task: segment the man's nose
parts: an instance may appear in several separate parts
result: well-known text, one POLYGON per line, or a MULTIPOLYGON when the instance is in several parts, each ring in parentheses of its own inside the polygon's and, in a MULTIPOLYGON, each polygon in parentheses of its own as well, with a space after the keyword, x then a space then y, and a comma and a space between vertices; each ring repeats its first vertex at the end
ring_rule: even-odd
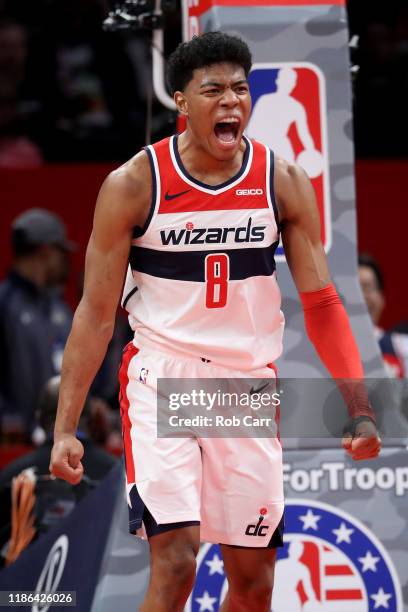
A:
POLYGON ((221 104, 224 106, 235 106, 239 101, 239 99, 237 95, 232 89, 229 88, 225 90, 223 95, 221 99, 221 104))

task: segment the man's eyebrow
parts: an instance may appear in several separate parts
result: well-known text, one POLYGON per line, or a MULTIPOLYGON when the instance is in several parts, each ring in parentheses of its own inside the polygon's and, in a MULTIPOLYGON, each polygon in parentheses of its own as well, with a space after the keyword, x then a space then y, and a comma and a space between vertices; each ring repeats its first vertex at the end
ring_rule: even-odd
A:
POLYGON ((220 83, 213 81, 204 81, 200 86, 200 88, 212 86, 220 87, 221 85, 220 83))
MULTIPOLYGON (((218 82, 212 81, 206 81, 200 85, 200 89, 206 87, 211 87, 209 86, 216 87, 221 87, 224 85, 223 84, 218 82)), ((235 86, 243 84, 248 84, 248 83, 247 79, 241 79, 231 84, 235 86)))

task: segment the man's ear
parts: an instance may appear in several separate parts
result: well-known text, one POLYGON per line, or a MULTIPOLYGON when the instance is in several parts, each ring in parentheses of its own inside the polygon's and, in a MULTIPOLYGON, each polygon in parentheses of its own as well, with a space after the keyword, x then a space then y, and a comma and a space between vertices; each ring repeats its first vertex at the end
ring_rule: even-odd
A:
POLYGON ((181 91, 176 91, 174 95, 174 99, 178 112, 183 115, 187 117, 188 115, 188 105, 186 97, 184 95, 181 91))

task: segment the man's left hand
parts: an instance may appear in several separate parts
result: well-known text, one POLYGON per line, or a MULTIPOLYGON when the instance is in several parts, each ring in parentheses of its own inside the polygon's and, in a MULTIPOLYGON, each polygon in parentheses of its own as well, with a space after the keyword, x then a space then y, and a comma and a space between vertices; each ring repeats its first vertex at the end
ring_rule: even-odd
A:
POLYGON ((370 420, 366 420, 357 424, 355 428, 354 435, 349 432, 345 434, 342 441, 342 445, 346 452, 356 461, 377 458, 381 449, 381 440, 379 437, 375 424, 370 420))

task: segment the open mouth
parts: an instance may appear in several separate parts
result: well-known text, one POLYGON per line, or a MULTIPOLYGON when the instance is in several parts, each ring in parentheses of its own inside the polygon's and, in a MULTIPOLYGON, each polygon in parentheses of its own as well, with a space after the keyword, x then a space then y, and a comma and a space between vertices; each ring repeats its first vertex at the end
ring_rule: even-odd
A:
POLYGON ((215 124, 214 132, 218 140, 222 142, 222 143, 231 144, 236 142, 240 126, 240 122, 238 118, 226 118, 221 121, 215 124))

